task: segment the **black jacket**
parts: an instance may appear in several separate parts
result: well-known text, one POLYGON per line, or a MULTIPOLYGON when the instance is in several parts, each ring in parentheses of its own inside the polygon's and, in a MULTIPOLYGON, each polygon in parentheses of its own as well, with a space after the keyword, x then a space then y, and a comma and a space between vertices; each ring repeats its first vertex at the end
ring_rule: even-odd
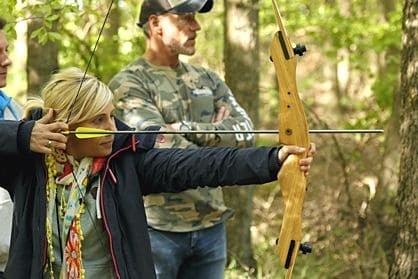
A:
MULTIPOLYGON (((279 167, 277 156, 278 148, 269 148, 265 147, 242 149, 233 148, 157 149, 153 148, 156 135, 143 135, 135 137, 135 148, 132 147, 132 138, 128 135, 116 135, 112 153, 108 158, 101 176, 102 185, 100 199, 103 221, 110 240, 110 248, 115 269, 119 278, 156 278, 152 259, 142 196, 152 193, 165 192, 177 192, 185 190, 184 185, 203 185, 207 186, 261 184, 275 180, 279 167)), ((46 186, 47 173, 43 155, 29 152, 30 134, 35 121, 17 122, 0 122, 0 184, 10 192, 15 202, 11 248, 5 274, 6 278, 42 278, 47 255, 46 250, 45 224, 46 216, 46 186)), ((125 125, 117 121, 118 129, 128 129, 125 125)))

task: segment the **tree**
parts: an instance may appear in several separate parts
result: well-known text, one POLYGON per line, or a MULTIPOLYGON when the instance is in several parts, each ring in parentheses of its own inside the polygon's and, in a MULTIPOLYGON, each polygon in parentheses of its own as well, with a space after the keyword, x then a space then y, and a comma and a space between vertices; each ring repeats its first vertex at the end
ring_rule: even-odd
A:
MULTIPOLYGON (((27 92, 28 96, 35 96, 39 95, 43 85, 47 81, 48 81, 53 71, 58 70, 58 56, 59 46, 57 41, 48 40, 43 43, 41 37, 34 38, 33 34, 42 28, 45 24, 45 20, 34 15, 34 14, 30 12, 32 19, 28 20, 27 47, 28 52, 27 59, 26 69, 28 80, 28 87, 27 92)), ((55 32, 57 28, 57 20, 50 21, 50 31, 55 32)))
MULTIPOLYGON (((96 54, 99 71, 99 76, 103 81, 107 82, 111 79, 114 74, 120 70, 120 65, 118 65, 119 57, 120 53, 119 51, 120 45, 119 47, 118 29, 120 28, 121 16, 121 12, 119 6, 119 0, 113 0, 112 10, 110 11, 108 21, 107 19, 108 26, 104 29, 103 34, 103 41, 97 49, 96 54)), ((110 0, 106 0, 103 6, 107 9, 112 1, 110 0)))
MULTIPOLYGON (((377 78, 374 84, 374 90, 381 107, 385 106, 392 111, 385 127, 384 146, 381 156, 380 163, 380 169, 378 175, 378 190, 367 213, 377 218, 369 218, 369 229, 375 230, 378 234, 380 239, 380 244, 385 254, 387 262, 390 263, 393 259, 391 248, 395 239, 394 213, 393 206, 386 206, 393 204, 396 194, 400 155, 399 153, 400 137, 399 133, 401 108, 400 103, 401 94, 399 92, 400 88, 399 73, 400 55, 401 49, 400 38, 396 37, 386 41, 380 48, 385 50, 380 55, 381 59, 380 63, 376 63, 378 67, 377 78), (392 98, 389 106, 388 106, 390 99, 382 92, 391 92, 392 98), (386 205, 384 210, 382 210, 382 205, 386 205)), ((396 11, 401 9, 401 4, 393 0, 389 0, 380 2, 385 24, 389 26, 394 26, 393 17, 400 17, 396 11)), ((389 31, 382 34, 389 35, 389 31)), ((400 22, 396 26, 401 26, 400 22)))
POLYGON ((402 41, 401 70, 401 126, 400 132, 401 138, 401 159, 399 177, 399 187, 397 196, 398 220, 398 230, 396 242, 394 246, 394 259, 391 266, 389 274, 390 278, 418 278, 418 227, 417 223, 418 217, 418 162, 417 158, 418 154, 417 136, 418 132, 418 32, 417 28, 418 20, 418 0, 405 0, 403 10, 402 41))
MULTIPOLYGON (((224 37, 225 43, 225 80, 237 98, 238 102, 247 110, 256 128, 258 123, 259 63, 258 14, 258 0, 251 0, 229 1, 224 0, 225 12, 225 33, 224 37)), ((235 218, 227 223, 229 260, 233 259, 238 261, 242 268, 250 272, 255 269, 256 265, 253 255, 251 241, 251 233, 250 229, 252 218, 252 207, 253 187, 246 187, 244 188, 236 188, 224 190, 226 202, 230 206, 235 209, 235 218)))

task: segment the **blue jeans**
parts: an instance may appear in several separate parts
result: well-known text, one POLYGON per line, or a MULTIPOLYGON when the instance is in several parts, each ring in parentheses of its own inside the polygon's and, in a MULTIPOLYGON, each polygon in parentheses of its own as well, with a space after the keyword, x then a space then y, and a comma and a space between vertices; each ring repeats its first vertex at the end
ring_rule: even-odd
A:
POLYGON ((224 271, 226 259, 226 236, 225 225, 222 223, 209 228, 185 233, 160 231, 149 228, 149 232, 156 273, 158 279, 220 279, 224 278, 224 271))

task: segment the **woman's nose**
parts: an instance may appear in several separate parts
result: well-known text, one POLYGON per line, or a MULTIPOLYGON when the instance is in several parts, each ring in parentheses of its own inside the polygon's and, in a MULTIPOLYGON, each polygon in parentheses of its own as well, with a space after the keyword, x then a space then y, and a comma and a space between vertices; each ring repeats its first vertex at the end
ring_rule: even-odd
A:
POLYGON ((116 131, 116 126, 114 118, 113 118, 109 119, 109 120, 105 128, 106 130, 115 131, 116 131))

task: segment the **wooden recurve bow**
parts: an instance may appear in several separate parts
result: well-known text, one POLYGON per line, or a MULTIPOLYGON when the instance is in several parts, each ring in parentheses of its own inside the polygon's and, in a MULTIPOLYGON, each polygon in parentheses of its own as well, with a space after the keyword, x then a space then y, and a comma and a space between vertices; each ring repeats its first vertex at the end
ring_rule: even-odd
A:
MULTIPOLYGON (((302 55, 306 50, 304 46, 298 45, 294 48, 292 46, 282 22, 280 13, 277 6, 276 0, 272 0, 275 15, 279 30, 274 36, 270 48, 270 57, 274 64, 275 69, 278 82, 279 104, 279 129, 281 132, 279 138, 279 143, 285 145, 297 145, 309 149, 310 144, 308 127, 302 103, 298 93, 296 81, 296 67, 297 61, 296 54, 302 55)), ((312 250, 308 244, 301 244, 302 235, 301 228, 301 224, 303 203, 307 185, 307 180, 302 171, 300 171, 298 162, 301 158, 306 156, 306 151, 303 155, 290 155, 284 162, 278 175, 278 179, 284 203, 283 221, 277 243, 276 250, 280 260, 281 265, 287 270, 286 275, 286 279, 290 279, 297 254, 300 250, 304 253, 308 253, 312 250)))

